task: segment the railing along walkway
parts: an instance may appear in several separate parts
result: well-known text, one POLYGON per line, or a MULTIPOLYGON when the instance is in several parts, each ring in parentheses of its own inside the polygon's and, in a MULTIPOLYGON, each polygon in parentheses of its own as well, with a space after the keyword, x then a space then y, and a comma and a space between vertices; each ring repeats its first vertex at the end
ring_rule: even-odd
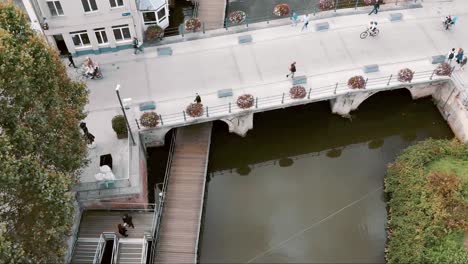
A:
POLYGON ((156 254, 154 263, 195 263, 197 258, 198 243, 203 205, 206 179, 206 170, 211 134, 212 123, 206 123, 187 127, 178 128, 177 132, 173 158, 168 179, 163 210, 162 217, 157 239, 156 254))

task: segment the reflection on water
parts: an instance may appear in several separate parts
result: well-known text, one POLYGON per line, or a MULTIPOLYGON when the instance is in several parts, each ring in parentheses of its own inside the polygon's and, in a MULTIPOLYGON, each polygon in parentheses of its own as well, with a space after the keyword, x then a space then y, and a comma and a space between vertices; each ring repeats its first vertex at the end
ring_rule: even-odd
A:
POLYGON ((209 167, 210 171, 200 258, 203 263, 235 262, 239 263, 332 262, 365 262, 369 263, 384 262, 385 225, 386 219, 385 205, 382 199, 383 178, 387 166, 406 146, 430 136, 436 138, 453 137, 430 100, 411 101, 406 93, 383 93, 372 98, 357 111, 352 121, 330 114, 328 105, 324 103, 256 115, 253 130, 244 138, 228 134, 223 125, 215 124, 209 167))

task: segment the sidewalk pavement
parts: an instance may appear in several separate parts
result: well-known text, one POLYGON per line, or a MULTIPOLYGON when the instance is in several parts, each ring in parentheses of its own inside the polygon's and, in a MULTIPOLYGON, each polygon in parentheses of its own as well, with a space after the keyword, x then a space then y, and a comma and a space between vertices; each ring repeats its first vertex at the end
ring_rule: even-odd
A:
MULTIPOLYGON (((240 94, 249 93, 258 96, 277 95, 287 91, 292 84, 285 78, 292 60, 297 62, 296 76, 303 75, 314 78, 314 83, 307 83, 312 88, 347 81, 349 77, 358 74, 364 75, 361 70, 364 65, 377 64, 381 66, 381 72, 365 75, 371 77, 388 76, 405 67, 409 67, 416 71, 434 69, 435 65, 430 64, 429 57, 447 53, 452 48, 468 48, 468 1, 458 0, 451 2, 425 1, 422 8, 397 11, 403 14, 403 21, 395 22, 389 21, 389 12, 383 11, 371 16, 366 14, 336 17, 311 21, 309 29, 301 32, 300 27, 294 28, 289 25, 167 45, 173 49, 173 56, 157 56, 156 47, 145 49, 145 53, 132 56, 133 50, 126 50, 115 53, 92 56, 102 67, 104 79, 87 81, 90 92, 87 122, 91 131, 111 129, 110 121, 119 105, 115 93, 116 84, 122 85, 120 91, 122 98, 132 98, 134 104, 151 100, 156 102, 158 114, 180 113, 194 98, 197 92, 201 95, 204 106, 215 106, 235 101, 240 94), (371 19, 379 22, 380 36, 361 40, 358 35, 365 30, 371 19), (441 18, 448 14, 460 16, 456 25, 449 32, 443 28, 441 18), (232 87, 235 96, 229 98, 217 98, 216 91, 232 87), (315 23, 330 22, 330 31, 315 32, 315 23), (250 34, 254 41, 249 44, 238 44, 238 36, 250 34), (99 121, 93 119, 96 112, 100 112, 99 121), (103 116, 109 116, 108 121, 104 121, 103 116)), ((463 80, 468 80, 468 69, 459 75, 463 80)))

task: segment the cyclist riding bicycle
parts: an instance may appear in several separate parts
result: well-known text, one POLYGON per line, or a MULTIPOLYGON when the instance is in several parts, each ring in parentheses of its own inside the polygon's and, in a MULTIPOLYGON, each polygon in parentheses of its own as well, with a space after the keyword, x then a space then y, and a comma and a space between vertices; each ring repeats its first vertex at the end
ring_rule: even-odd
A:
POLYGON ((375 31, 377 28, 377 23, 376 21, 372 21, 370 22, 369 31, 372 31, 370 32, 375 33, 375 31))

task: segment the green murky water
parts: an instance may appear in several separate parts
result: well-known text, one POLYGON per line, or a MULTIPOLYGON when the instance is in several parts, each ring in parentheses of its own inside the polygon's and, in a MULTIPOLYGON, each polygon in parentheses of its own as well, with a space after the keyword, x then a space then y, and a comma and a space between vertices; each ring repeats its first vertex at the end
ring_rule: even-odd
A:
POLYGON ((384 256, 386 212, 383 197, 383 180, 387 166, 405 147, 427 138, 452 138, 453 134, 430 99, 412 101, 407 91, 377 93, 361 105, 358 111, 353 112, 351 120, 331 114, 328 101, 255 115, 253 130, 244 138, 227 132, 227 127, 222 123, 215 123, 209 163, 209 179, 199 260, 203 263, 263 263, 310 262, 331 263, 344 262, 375 263, 384 262, 384 256))

